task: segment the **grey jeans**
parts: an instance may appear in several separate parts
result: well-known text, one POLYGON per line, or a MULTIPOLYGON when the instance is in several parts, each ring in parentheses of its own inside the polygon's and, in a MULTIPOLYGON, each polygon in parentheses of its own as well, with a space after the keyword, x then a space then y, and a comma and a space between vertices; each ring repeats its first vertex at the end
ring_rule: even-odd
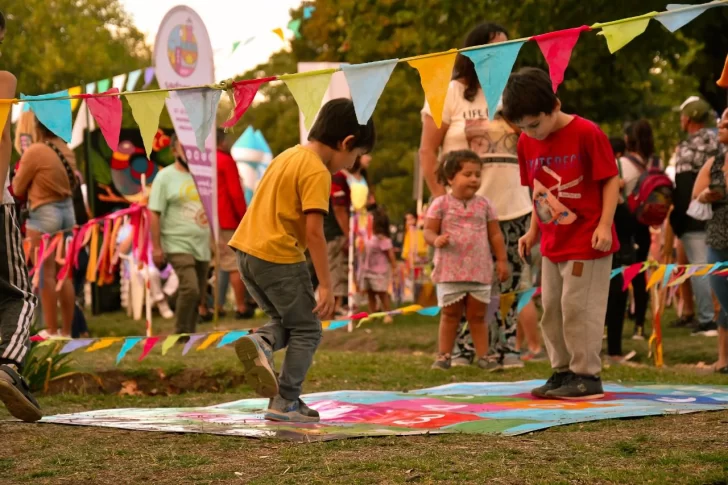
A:
POLYGON ((32 292, 27 270, 20 232, 15 215, 14 206, 3 203, 0 207, 0 364, 16 364, 21 369, 30 347, 29 335, 32 317, 37 304, 37 299, 32 292))
POLYGON ((270 322, 256 331, 256 335, 268 342, 275 351, 288 348, 279 378, 280 395, 287 400, 297 400, 301 394, 302 384, 313 361, 313 357, 322 337, 322 328, 320 320, 313 313, 316 303, 310 275, 306 263, 280 264, 265 261, 243 252, 237 252, 238 267, 246 287, 259 306, 270 318, 270 322))

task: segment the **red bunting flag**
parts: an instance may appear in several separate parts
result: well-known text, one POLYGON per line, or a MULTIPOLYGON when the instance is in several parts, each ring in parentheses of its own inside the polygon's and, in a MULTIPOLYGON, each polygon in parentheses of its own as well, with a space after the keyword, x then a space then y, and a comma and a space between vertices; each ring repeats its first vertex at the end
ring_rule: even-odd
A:
MULTIPOLYGON (((122 119, 122 104, 119 96, 104 96, 100 97, 89 95, 79 95, 79 97, 86 99, 89 110, 98 124, 105 139, 110 148, 115 152, 118 148, 122 119)), ((119 94, 119 88, 112 88, 102 94, 119 94)))
POLYGON ((139 358, 138 361, 142 361, 148 354, 157 343, 160 339, 160 337, 150 337, 145 340, 145 341, 142 353, 139 358))
POLYGON ((549 66, 549 70, 552 83, 553 91, 556 92, 559 85, 564 81, 564 74, 569 62, 573 50, 581 32, 591 30, 590 26, 583 26, 575 28, 567 29, 538 35, 532 38, 537 42, 549 66))
POLYGON ((623 286, 623 291, 626 291, 632 281, 641 271, 642 267, 642 263, 636 263, 624 269, 623 274, 624 283, 623 286))
POLYGON ((260 79, 246 80, 233 82, 232 96, 234 99, 235 107, 230 117, 222 126, 226 128, 232 128, 240 119, 251 105, 256 95, 261 84, 278 79, 275 77, 269 77, 260 79))

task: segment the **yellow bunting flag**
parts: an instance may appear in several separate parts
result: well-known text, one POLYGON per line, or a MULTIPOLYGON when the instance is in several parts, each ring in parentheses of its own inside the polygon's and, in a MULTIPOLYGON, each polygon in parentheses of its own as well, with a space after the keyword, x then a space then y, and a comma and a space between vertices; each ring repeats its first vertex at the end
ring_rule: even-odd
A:
POLYGON ((165 101, 169 94, 168 92, 148 92, 140 94, 124 94, 131 108, 133 116, 139 127, 147 157, 151 157, 154 139, 158 129, 161 112, 164 105, 165 101))
POLYGON ((110 347, 112 345, 117 342, 124 340, 124 338, 120 337, 111 337, 109 338, 103 338, 99 340, 89 347, 87 348, 86 352, 92 352, 110 347))
POLYGON ((12 105, 11 103, 0 103, 0 134, 2 134, 6 124, 8 120, 12 105))
POLYGON ((280 28, 273 29, 272 32, 276 34, 281 40, 281 41, 285 41, 285 38, 283 29, 279 27, 280 28))
POLYGON ((207 338, 197 349, 197 351, 205 350, 209 347, 215 342, 222 336, 227 332, 215 332, 210 334, 207 338))
MULTIPOLYGON (((81 86, 78 86, 68 89, 68 94, 69 96, 73 96, 80 95, 82 91, 81 86)), ((78 106, 79 102, 80 104, 80 99, 76 98, 71 98, 70 103, 71 101, 71 111, 75 111, 78 106)))
POLYGON ((164 342, 162 346, 162 355, 164 356, 176 343, 180 338, 183 335, 172 335, 168 337, 167 337, 164 342))
POLYGON ((652 12, 639 17, 635 17, 632 21, 602 26, 602 32, 598 33, 605 36, 610 53, 615 53, 645 31, 650 20, 657 12, 652 12))
POLYGON ((91 229, 91 240, 89 252, 89 261, 87 269, 86 278, 87 282, 91 283, 95 283, 95 276, 97 268, 98 254, 99 232, 99 228, 98 224, 93 224, 93 227, 91 229))
POLYGON ((707 274, 712 268, 713 265, 702 265, 701 269, 698 270, 694 272, 691 276, 703 276, 707 274))
POLYGON ((511 292, 512 293, 506 293, 501 295, 500 300, 500 311, 502 316, 505 317, 508 313, 514 302, 516 298, 516 294, 511 292))
POLYGON ((401 314, 408 314, 415 313, 418 311, 423 309, 424 308, 420 305, 411 305, 400 309, 401 314))
POLYGON ((284 81, 291 92, 299 107, 304 116, 304 124, 307 130, 311 128, 322 103, 324 97, 329 86, 332 75, 337 70, 333 69, 326 69, 326 70, 280 76, 279 79, 284 81))
POLYGON ((325 330, 329 328, 331 323, 331 321, 322 321, 321 326, 322 324, 322 329, 325 330))
POLYGON ((452 49, 441 55, 431 56, 408 61, 411 67, 417 69, 420 75, 422 86, 430 109, 431 115, 437 127, 441 127, 444 104, 448 89, 452 76, 452 72, 457 54, 457 49, 452 49))
POLYGON ((652 274, 648 282, 646 289, 648 290, 663 279, 666 269, 666 265, 660 265, 652 274))

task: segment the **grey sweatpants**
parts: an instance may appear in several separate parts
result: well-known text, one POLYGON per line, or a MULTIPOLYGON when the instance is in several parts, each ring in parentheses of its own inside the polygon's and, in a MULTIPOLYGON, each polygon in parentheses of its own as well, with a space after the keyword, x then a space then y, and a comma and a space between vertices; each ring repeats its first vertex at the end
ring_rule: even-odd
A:
POLYGON ((542 294, 543 314, 541 323, 544 339, 553 369, 558 372, 570 371, 580 375, 597 376, 601 370, 601 351, 610 281, 612 255, 600 259, 554 263, 544 256, 542 260, 542 294))
POLYGON ((313 361, 313 357, 322 337, 322 328, 320 320, 313 313, 316 303, 311 279, 306 262, 290 264, 280 264, 268 262, 242 252, 237 252, 238 267, 246 287, 259 306, 270 318, 270 322, 256 331, 256 335, 268 342, 275 352, 287 347, 286 355, 279 378, 280 395, 287 400, 297 400, 301 394, 302 384, 313 361))
POLYGON ((20 230, 16 218, 14 206, 1 203, 0 208, 0 364, 16 364, 21 369, 30 347, 29 333, 34 311, 37 305, 37 299, 32 292, 23 250, 20 230))

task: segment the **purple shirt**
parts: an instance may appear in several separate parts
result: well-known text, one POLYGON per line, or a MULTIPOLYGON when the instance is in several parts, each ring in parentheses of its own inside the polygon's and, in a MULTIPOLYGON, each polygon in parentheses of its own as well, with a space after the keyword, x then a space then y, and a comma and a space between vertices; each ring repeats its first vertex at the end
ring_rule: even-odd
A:
POLYGON ((393 247, 391 239, 383 236, 374 235, 365 240, 364 247, 364 252, 361 269, 362 274, 374 274, 379 275, 387 273, 391 265, 388 257, 388 253, 393 247))

